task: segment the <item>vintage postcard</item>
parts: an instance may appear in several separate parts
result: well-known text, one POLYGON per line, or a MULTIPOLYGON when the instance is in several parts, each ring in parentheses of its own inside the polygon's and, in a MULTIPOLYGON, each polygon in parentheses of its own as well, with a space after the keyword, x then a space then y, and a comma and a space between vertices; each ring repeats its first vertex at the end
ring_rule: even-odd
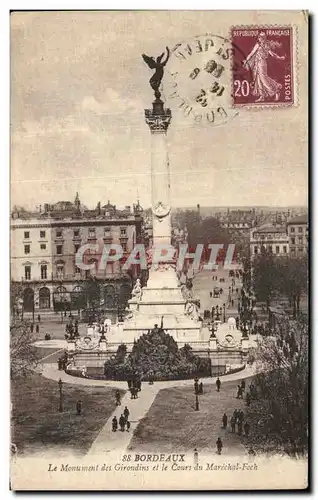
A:
POLYGON ((20 11, 11 13, 11 274, 10 278, 11 406, 11 457, 10 484, 12 490, 215 490, 307 489, 308 485, 308 238, 308 13, 304 11, 20 11))

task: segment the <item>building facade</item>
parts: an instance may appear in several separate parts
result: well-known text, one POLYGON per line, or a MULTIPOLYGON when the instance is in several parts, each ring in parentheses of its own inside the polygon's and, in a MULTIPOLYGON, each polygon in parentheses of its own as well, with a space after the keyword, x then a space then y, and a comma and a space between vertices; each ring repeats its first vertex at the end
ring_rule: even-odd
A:
POLYGON ((289 252, 289 241, 286 228, 282 226, 270 224, 265 224, 261 226, 251 229, 250 236, 250 252, 251 258, 265 251, 275 254, 277 256, 286 256, 289 252))
POLYGON ((22 296, 20 302, 24 313, 44 311, 68 311, 84 309, 90 306, 90 298, 95 297, 98 307, 102 306, 108 310, 124 307, 130 297, 132 287, 139 270, 136 265, 125 272, 122 268, 125 259, 137 243, 141 243, 142 227, 142 210, 139 204, 120 210, 109 203, 102 207, 99 203, 93 211, 82 206, 77 194, 74 202, 60 202, 54 205, 45 205, 44 210, 36 214, 25 212, 12 214, 11 227, 11 282, 20 284, 22 296), (123 250, 123 259, 109 263, 103 267, 99 266, 103 245, 120 244, 123 250), (79 249, 86 244, 96 245, 100 249, 86 251, 84 255, 84 263, 94 265, 89 271, 78 268, 75 257, 79 249))
POLYGON ((308 232, 308 215, 301 215, 291 219, 287 223, 287 231, 289 243, 290 254, 299 256, 304 255, 307 250, 309 233, 308 232))

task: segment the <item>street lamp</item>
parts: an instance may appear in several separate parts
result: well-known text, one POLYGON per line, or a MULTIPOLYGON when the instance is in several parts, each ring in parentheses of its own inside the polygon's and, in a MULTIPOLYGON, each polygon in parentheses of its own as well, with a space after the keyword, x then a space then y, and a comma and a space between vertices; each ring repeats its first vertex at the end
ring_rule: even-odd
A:
POLYGON ((195 376, 194 383, 195 401, 195 411, 199 411, 199 397, 198 399, 199 391, 199 386, 198 381, 200 380, 196 377, 195 376))
POLYGON ((61 377, 58 382, 59 388, 59 412, 63 412, 63 395, 62 391, 63 383, 61 379, 61 377))
POLYGON ((224 302, 223 307, 223 320, 224 324, 226 320, 225 315, 225 311, 226 305, 224 302))

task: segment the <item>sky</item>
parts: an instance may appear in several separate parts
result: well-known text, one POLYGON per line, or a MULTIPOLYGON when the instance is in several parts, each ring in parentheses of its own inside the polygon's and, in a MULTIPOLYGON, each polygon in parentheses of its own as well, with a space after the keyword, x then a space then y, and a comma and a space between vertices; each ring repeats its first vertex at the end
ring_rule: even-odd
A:
POLYGON ((169 60, 163 82, 163 99, 173 112, 167 139, 171 179, 171 206, 250 206, 254 205, 293 206, 306 205, 308 192, 307 97, 307 24, 302 12, 252 12, 192 11, 124 12, 16 12, 11 15, 11 203, 29 208, 62 200, 73 200, 77 191, 83 204, 93 208, 99 201, 106 204, 108 200, 119 206, 133 204, 138 198, 143 207, 151 205, 150 148, 150 131, 144 120, 144 109, 150 107, 153 97, 148 81, 152 73, 141 57, 142 52, 156 57, 168 46, 193 39, 197 35, 211 32, 226 38, 232 25, 292 24, 297 27, 295 59, 297 105, 289 108, 272 109, 240 109, 238 116, 216 127, 206 122, 197 125, 191 117, 184 117, 176 103, 167 92, 173 60, 169 60))

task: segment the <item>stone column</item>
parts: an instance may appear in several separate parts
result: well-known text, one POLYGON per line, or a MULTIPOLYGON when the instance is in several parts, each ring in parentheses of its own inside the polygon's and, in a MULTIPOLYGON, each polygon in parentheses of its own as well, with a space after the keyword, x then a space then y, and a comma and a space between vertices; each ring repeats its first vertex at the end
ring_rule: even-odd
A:
POLYGON ((166 133, 171 121, 171 109, 165 109, 162 101, 158 97, 153 103, 153 109, 145 109, 145 119, 150 128, 151 134, 151 178, 152 200, 153 224, 153 247, 164 244, 166 245, 171 243, 170 182, 169 164, 167 151, 166 138, 166 133))

